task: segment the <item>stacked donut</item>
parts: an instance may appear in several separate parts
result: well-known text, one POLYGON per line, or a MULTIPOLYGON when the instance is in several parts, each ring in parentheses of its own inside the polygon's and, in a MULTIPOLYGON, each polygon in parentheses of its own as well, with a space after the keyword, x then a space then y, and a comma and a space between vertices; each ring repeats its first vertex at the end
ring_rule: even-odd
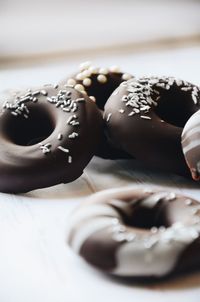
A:
MULTIPOLYGON (((74 181, 83 173, 84 169, 94 155, 112 159, 117 158, 135 158, 144 162, 147 166, 187 176, 191 174, 193 179, 200 180, 200 88, 188 82, 171 77, 146 77, 136 78, 128 73, 121 72, 118 67, 104 68, 97 68, 87 62, 80 65, 79 71, 61 81, 56 85, 46 85, 16 93, 3 101, 0 113, 0 192, 18 193, 74 181)), ((68 243, 74 251, 80 255, 89 263, 97 268, 113 275, 127 277, 163 277, 170 274, 200 268, 200 204, 196 200, 170 192, 128 188, 98 193, 74 212, 69 222, 68 243)))
POLYGON ((188 82, 170 77, 146 77, 136 78, 129 73, 121 72, 117 65, 109 68, 95 68, 89 61, 80 65, 79 71, 61 81, 56 85, 46 85, 42 87, 29 89, 24 92, 18 92, 7 99, 3 100, 0 117, 0 192, 6 192, 17 193, 73 181, 79 177, 88 163, 94 155, 112 159, 117 158, 135 158, 142 161, 148 166, 188 176, 190 172, 195 180, 199 180, 200 170, 199 151, 200 147, 199 128, 200 88, 188 82))

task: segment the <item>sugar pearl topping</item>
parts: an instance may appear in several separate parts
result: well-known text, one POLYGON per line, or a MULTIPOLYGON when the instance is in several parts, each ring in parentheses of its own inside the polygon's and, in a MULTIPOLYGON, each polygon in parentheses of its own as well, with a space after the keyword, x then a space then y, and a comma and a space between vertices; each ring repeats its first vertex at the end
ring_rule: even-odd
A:
POLYGON ((107 83, 110 76, 110 73, 115 73, 119 75, 121 74, 121 79, 126 81, 132 78, 132 75, 131 75, 127 73, 121 73, 120 68, 117 66, 112 66, 109 68, 105 68, 94 66, 90 61, 86 61, 86 62, 81 63, 79 67, 79 72, 73 77, 68 79, 66 85, 67 86, 73 87, 79 91, 84 92, 86 92, 88 87, 92 86, 93 82, 94 75, 99 84, 105 84, 107 83))

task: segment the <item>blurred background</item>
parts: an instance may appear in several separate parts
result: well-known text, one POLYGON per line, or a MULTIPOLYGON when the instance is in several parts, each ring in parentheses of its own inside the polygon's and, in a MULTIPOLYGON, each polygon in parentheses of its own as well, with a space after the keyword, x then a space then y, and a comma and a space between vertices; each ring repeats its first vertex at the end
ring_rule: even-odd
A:
MULTIPOLYGON (((71 70, 78 62, 90 59, 101 64, 114 61, 122 63, 122 67, 132 69, 131 63, 141 64, 141 72, 149 72, 148 67, 145 71, 143 62, 148 65, 151 61, 155 66, 159 61, 155 59, 156 54, 159 56, 167 50, 181 49, 180 57, 175 57, 169 53, 162 61, 167 68, 172 67, 182 56, 187 66, 191 66, 188 61, 200 61, 199 49, 200 41, 200 1, 196 0, 105 0, 98 1, 90 0, 54 0, 0 0, 0 89, 5 89, 19 83, 29 84, 27 77, 21 81, 20 73, 10 73, 7 79, 8 70, 12 70, 28 68, 42 68, 39 73, 42 77, 37 74, 37 78, 41 83, 44 71, 43 66, 50 69, 52 77, 49 76, 49 72, 45 73, 47 81, 51 81, 71 70), (189 52, 183 52, 189 47, 189 52), (17 80, 13 82, 12 75, 17 80)), ((36 82, 32 76, 33 84, 36 82)))

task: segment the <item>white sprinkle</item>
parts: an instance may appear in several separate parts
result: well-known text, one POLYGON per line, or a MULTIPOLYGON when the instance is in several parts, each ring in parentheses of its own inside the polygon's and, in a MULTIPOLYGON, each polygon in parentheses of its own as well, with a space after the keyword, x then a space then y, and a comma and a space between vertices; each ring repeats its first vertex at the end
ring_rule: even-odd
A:
POLYGON ((160 226, 159 229, 160 232, 164 232, 166 229, 164 226, 160 226))
POLYGON ((85 70, 81 73, 83 77, 83 79, 88 78, 91 76, 91 72, 89 70, 85 70))
POLYGON ((166 85, 163 83, 158 83, 157 82, 156 87, 158 87, 166 89, 166 85))
POLYGON ((79 69, 82 71, 89 68, 91 66, 91 62, 90 61, 86 61, 84 62, 79 65, 79 69))
POLYGON ((11 111, 11 114, 15 116, 19 116, 18 115, 15 111, 11 111))
POLYGON ((118 112, 123 114, 125 111, 124 109, 119 109, 118 112))
POLYGON ((125 80, 126 81, 132 78, 132 75, 127 73, 124 73, 122 76, 122 80, 125 80))
POLYGON ((90 99, 94 102, 96 102, 96 98, 93 96, 89 96, 90 99))
POLYGON ((165 200, 171 201, 176 199, 176 194, 172 192, 168 194, 165 198, 165 200))
POLYGON ((35 96, 41 93, 40 92, 39 90, 37 91, 32 92, 32 95, 35 96))
POLYGON ((141 115, 140 117, 144 119, 152 120, 151 119, 151 117, 147 116, 145 116, 141 115))
POLYGON ((97 81, 103 84, 107 82, 107 77, 105 75, 101 74, 97 76, 97 81))
POLYGON ((192 98, 195 104, 197 104, 197 99, 195 95, 193 94, 192 93, 192 98))
POLYGON ((73 139, 77 137, 78 137, 78 133, 76 132, 72 132, 68 137, 73 139))
POLYGON ((192 204, 192 200, 190 199, 186 199, 185 202, 186 205, 189 206, 192 204))
POLYGON ((80 123, 73 120, 70 122, 70 125, 75 126, 80 124, 80 123))
POLYGON ((77 116, 76 115, 72 115, 72 117, 71 115, 67 121, 67 124, 71 124, 70 123, 73 119, 77 119, 77 116))
POLYGON ((175 82, 176 82, 177 86, 181 86, 183 84, 182 80, 177 79, 175 82))
POLYGON ((68 156, 68 163, 72 163, 72 156, 68 156))
POLYGON ((89 86, 93 83, 92 82, 90 78, 85 78, 83 81, 83 85, 88 87, 89 86))
POLYGON ((100 75, 101 74, 107 75, 108 73, 108 69, 106 68, 100 68, 99 71, 100 75))
POLYGON ((40 93, 45 96, 49 95, 48 94, 46 90, 41 90, 40 93))
POLYGON ((120 69, 119 66, 114 65, 110 67, 109 70, 114 73, 120 73, 120 69))
POLYGON ((79 80, 80 81, 84 79, 83 73, 78 73, 76 76, 76 80, 79 80))
POLYGON ((106 120, 108 123, 112 115, 112 113, 109 113, 106 120))
POLYGON ((57 137, 58 140, 62 140, 63 136, 60 132, 57 137))
POLYGON ((153 227, 150 229, 151 233, 152 233, 154 234, 158 232, 158 228, 154 226, 155 227, 153 227))
POLYGON ((74 88, 79 91, 81 92, 85 90, 84 86, 80 84, 76 84, 74 88))
POLYGON ((190 91, 191 89, 191 87, 182 87, 181 90, 184 91, 190 91))
POLYGON ((58 149, 66 153, 69 153, 69 149, 65 148, 61 146, 58 146, 58 149))
POLYGON ((76 81, 72 78, 71 78, 67 80, 67 85, 74 86, 76 85, 76 81))
POLYGON ((135 112, 133 111, 129 113, 128 116, 132 116, 135 115, 135 112))
POLYGON ((92 74, 97 74, 99 69, 99 68, 92 66, 91 65, 88 69, 91 73, 92 74))

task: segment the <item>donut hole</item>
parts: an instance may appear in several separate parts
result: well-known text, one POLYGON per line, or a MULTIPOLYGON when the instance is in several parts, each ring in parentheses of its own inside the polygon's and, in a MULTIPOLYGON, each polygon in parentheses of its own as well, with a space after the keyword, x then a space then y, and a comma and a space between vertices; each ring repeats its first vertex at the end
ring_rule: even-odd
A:
POLYGON ((20 116, 15 117, 10 114, 6 121, 4 125, 4 132, 6 135, 8 140, 12 142, 17 145, 28 146, 36 144, 42 141, 48 137, 53 131, 55 126, 52 118, 49 112, 40 106, 39 108, 35 106, 36 107, 29 108, 30 112, 27 118, 20 116))
POLYGON ((123 215, 123 221, 126 226, 139 228, 142 229, 151 229, 152 227, 161 228, 159 227, 164 227, 166 228, 170 226, 170 224, 167 218, 166 211, 162 210, 161 209, 160 207, 151 209, 146 207, 141 206, 137 206, 131 214, 132 215, 123 215))
POLYGON ((170 124, 183 128, 187 121, 190 117, 196 110, 195 111, 195 106, 191 100, 191 94, 190 92, 180 91, 182 90, 175 87, 173 87, 169 90, 163 91, 163 90, 160 92, 161 96, 157 106, 155 107, 155 111, 156 113, 161 119, 170 124))

